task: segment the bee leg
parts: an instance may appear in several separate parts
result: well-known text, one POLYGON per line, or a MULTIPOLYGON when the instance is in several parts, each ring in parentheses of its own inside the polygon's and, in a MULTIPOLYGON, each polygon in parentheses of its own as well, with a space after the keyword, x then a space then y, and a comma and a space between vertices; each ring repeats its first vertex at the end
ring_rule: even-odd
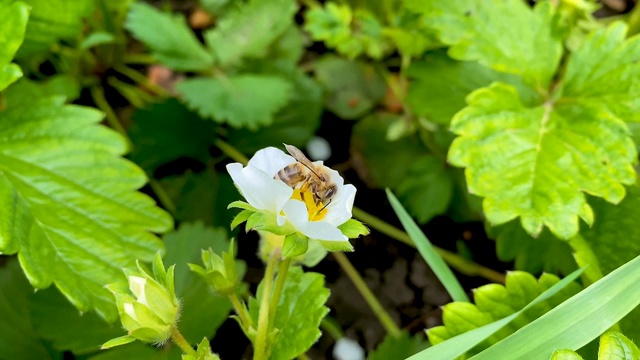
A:
POLYGON ((332 200, 330 199, 328 203, 323 206, 318 212, 319 213, 323 211, 331 202, 332 200))

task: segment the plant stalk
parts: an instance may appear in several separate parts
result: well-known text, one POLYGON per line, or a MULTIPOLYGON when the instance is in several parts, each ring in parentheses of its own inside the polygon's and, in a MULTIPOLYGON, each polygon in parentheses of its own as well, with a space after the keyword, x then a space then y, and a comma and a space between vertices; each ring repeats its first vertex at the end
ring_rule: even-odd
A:
POLYGON ((267 266, 264 277, 264 284, 260 307, 256 339, 254 345, 254 360, 267 360, 269 355, 268 346, 269 324, 271 290, 273 281, 275 266, 278 259, 278 253, 274 252, 270 257, 267 266))
POLYGON ((270 305, 269 314, 269 319, 270 329, 272 329, 274 324, 275 317, 279 301, 290 266, 292 258, 288 257, 281 261, 279 267, 279 271, 277 275, 276 284, 273 295, 270 305))
POLYGON ((197 355, 196 351, 193 348, 179 331, 177 328, 174 328, 172 332, 171 337, 172 341, 181 348, 181 349, 185 354, 193 356, 195 358, 197 355))

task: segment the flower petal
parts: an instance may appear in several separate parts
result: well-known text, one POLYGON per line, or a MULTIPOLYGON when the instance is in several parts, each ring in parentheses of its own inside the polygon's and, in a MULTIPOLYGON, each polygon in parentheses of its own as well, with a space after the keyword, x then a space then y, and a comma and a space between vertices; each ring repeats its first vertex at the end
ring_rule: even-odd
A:
POLYGON ((298 200, 291 199, 284 206, 283 210, 288 221, 292 223, 295 228, 303 234, 311 239, 332 241, 346 241, 348 240, 336 226, 324 221, 309 222, 307 209, 304 203, 298 200))
POLYGON ((247 165, 250 167, 254 167, 266 173, 269 177, 273 178, 277 173, 280 170, 288 165, 297 162, 293 157, 274 147, 267 147, 256 152, 247 165))
POLYGON ((335 196, 327 208, 327 213, 322 221, 327 222, 335 226, 341 225, 352 217, 352 210, 356 192, 356 189, 353 185, 349 184, 339 188, 335 196))
MULTIPOLYGON (((260 210, 266 210, 278 214, 282 209, 285 203, 289 200, 294 190, 281 181, 274 179, 265 172, 253 166, 242 167, 240 163, 227 164, 227 169, 233 180, 236 185, 249 204, 260 210)), ((279 225, 284 224, 284 220, 277 219, 279 225)))

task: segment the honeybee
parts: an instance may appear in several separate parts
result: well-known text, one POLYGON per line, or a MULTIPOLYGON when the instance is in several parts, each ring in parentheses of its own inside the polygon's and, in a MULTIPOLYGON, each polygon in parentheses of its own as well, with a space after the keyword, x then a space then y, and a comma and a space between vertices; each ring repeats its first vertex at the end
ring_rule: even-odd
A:
POLYGON ((303 191, 310 187, 316 205, 322 203, 324 208, 331 202, 331 198, 337 193, 337 186, 331 181, 330 176, 326 171, 324 167, 316 166, 296 147, 292 145, 284 144, 286 149, 289 153, 297 162, 289 165, 278 171, 274 178, 282 181, 294 189, 301 188, 303 191))

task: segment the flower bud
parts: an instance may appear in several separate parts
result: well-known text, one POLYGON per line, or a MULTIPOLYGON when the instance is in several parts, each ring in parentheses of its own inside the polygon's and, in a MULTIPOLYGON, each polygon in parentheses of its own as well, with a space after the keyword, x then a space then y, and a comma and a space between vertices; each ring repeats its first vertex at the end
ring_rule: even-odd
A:
POLYGON ((190 269, 203 277, 215 291, 223 295, 229 295, 234 293, 240 281, 236 267, 235 257, 233 249, 234 245, 232 241, 228 252, 223 252, 221 256, 217 255, 212 249, 202 250, 202 260, 205 268, 194 264, 189 264, 190 269))

